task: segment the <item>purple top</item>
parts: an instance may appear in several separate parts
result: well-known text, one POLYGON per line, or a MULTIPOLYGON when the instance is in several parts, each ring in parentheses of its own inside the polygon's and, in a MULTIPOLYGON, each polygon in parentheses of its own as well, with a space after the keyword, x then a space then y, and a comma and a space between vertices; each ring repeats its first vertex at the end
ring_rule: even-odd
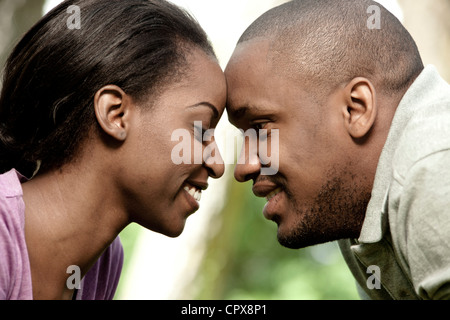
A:
MULTIPOLYGON (((33 300, 30 265, 24 231, 25 221, 25 207, 21 183, 23 179, 14 169, 0 176, 0 300, 33 300)), ((113 299, 119 280, 123 263, 123 249, 118 236, 98 260, 81 281, 81 287, 76 296, 76 300, 109 300, 113 299)), ((72 275, 68 274, 68 278, 72 275)))

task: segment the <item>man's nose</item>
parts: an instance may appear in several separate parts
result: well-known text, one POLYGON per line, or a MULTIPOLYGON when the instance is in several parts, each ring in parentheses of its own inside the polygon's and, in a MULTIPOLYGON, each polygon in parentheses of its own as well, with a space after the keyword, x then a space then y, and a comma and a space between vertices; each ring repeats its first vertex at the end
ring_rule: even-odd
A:
POLYGON ((245 182, 259 175, 261 169, 261 165, 260 160, 256 148, 250 148, 247 138, 243 145, 239 158, 235 167, 234 173, 235 179, 239 182, 245 182))

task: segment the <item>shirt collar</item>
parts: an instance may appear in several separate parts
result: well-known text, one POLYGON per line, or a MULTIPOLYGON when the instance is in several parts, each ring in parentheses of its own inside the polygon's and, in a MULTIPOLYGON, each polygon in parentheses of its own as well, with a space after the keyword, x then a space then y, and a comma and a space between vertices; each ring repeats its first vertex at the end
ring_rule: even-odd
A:
POLYGON ((431 65, 425 68, 406 93, 399 104, 392 122, 389 133, 378 162, 371 199, 368 205, 365 218, 358 241, 361 243, 375 243, 381 240, 386 230, 387 224, 387 212, 386 208, 388 193, 392 175, 392 161, 401 135, 406 125, 419 107, 424 105, 429 98, 435 96, 433 93, 437 86, 438 81, 442 81, 435 67, 431 65))
POLYGON ((14 169, 11 170, 3 174, 4 183, 3 181, 4 186, 6 186, 5 191, 5 195, 8 197, 18 197, 23 196, 23 190, 21 184, 22 182, 26 182, 28 178, 26 178, 17 171, 14 169))

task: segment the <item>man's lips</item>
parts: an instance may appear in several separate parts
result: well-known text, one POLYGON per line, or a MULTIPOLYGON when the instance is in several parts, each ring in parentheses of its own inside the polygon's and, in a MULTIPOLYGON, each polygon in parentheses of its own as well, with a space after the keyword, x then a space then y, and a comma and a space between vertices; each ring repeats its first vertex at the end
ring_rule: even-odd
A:
POLYGON ((262 179, 260 180, 255 180, 254 184, 252 189, 254 194, 259 197, 265 197, 267 201, 266 205, 264 206, 263 213, 266 219, 274 221, 278 223, 276 220, 278 220, 276 212, 280 209, 279 206, 279 202, 282 198, 284 189, 282 185, 274 182, 268 179, 262 179))
POLYGON ((270 181, 266 180, 262 181, 259 181, 255 182, 252 188, 253 193, 258 197, 264 197, 268 200, 269 200, 277 194, 282 191, 282 188, 276 184, 270 181))
POLYGON ((266 196, 267 201, 271 201, 270 200, 281 192, 283 191, 283 189, 279 187, 279 188, 276 189, 270 193, 266 196))

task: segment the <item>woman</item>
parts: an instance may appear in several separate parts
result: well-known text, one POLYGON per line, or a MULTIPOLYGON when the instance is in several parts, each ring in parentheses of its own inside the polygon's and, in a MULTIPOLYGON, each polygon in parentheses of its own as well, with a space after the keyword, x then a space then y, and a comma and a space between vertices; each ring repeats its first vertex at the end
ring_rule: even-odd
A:
POLYGON ((173 237, 181 234, 187 217, 198 209, 198 196, 207 186, 207 177, 219 178, 225 170, 221 161, 207 161, 176 165, 171 159, 171 151, 178 142, 171 139, 173 130, 185 129, 192 133, 192 148, 206 148, 215 143, 213 139, 198 139, 203 130, 214 129, 224 109, 226 97, 225 79, 203 30, 189 15, 168 2, 153 0, 70 0, 62 3, 34 26, 17 45, 7 62, 0 103, 0 234, 0 299, 112 299, 117 285, 123 260, 122 249, 118 235, 129 223, 135 222, 151 230, 173 237), (80 28, 69 28, 68 19, 72 19, 70 8, 79 8, 80 28), (71 275, 78 267, 83 278, 80 290, 76 290, 76 281, 71 275))

